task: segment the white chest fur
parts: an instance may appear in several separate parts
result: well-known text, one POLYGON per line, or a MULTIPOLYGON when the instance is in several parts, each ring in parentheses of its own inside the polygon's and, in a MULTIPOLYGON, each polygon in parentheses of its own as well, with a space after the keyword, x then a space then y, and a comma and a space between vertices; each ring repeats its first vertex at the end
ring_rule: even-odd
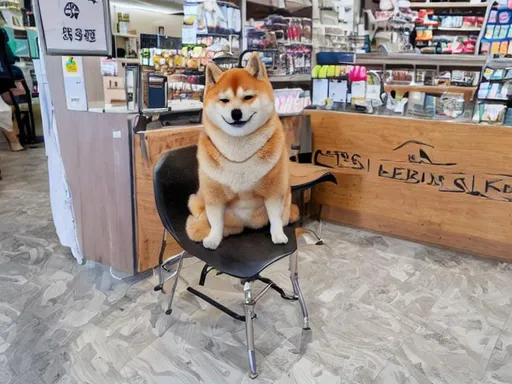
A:
POLYGON ((237 193, 252 190, 258 183, 277 163, 281 155, 280 151, 276 151, 270 159, 262 159, 257 155, 257 151, 262 148, 275 131, 275 129, 266 129, 258 135, 251 137, 233 137, 222 133, 210 134, 211 140, 224 157, 220 162, 219 166, 213 166, 207 161, 200 163, 201 170, 214 180, 230 188, 233 192, 237 193))
POLYGON ((207 162, 204 164, 200 164, 201 170, 205 172, 212 179, 228 187, 235 193, 251 191, 257 184, 277 163, 281 153, 277 153, 269 160, 264 160, 255 155, 244 162, 240 163, 235 163, 225 159, 220 163, 220 167, 213 167, 207 162))

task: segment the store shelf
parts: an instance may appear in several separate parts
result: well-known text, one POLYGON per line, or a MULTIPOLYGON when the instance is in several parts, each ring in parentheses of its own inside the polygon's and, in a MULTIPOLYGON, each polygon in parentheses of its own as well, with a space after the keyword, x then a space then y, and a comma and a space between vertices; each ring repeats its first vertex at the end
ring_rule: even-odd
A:
POLYGON ((409 66, 414 65, 437 66, 466 67, 482 67, 486 60, 486 56, 482 56, 462 54, 445 55, 439 54, 427 54, 405 53, 397 53, 385 55, 369 53, 367 54, 356 54, 355 60, 356 64, 363 65, 405 65, 409 66))
MULTIPOLYGON (((285 9, 292 13, 306 8, 312 7, 311 1, 299 2, 301 1, 290 1, 282 0, 285 4, 285 9)), ((247 0, 248 3, 251 3, 265 6, 277 9, 279 8, 279 0, 247 0)))
POLYGON ((311 75, 305 74, 300 74, 298 75, 275 76, 270 76, 269 78, 270 82, 278 83, 279 82, 307 82, 311 81, 311 75))
POLYGON ((435 30, 444 31, 465 32, 478 32, 483 28, 481 27, 475 27, 457 28, 439 27, 435 30))
POLYGON ((112 34, 117 37, 130 38, 138 38, 138 35, 132 34, 115 33, 112 34))
POLYGON ((116 58, 117 62, 121 63, 130 64, 139 64, 139 59, 137 58, 116 58))
POLYGON ((217 33, 211 32, 213 33, 197 33, 197 37, 221 37, 228 38, 232 36, 237 37, 241 36, 239 35, 241 34, 231 33, 225 34, 221 33, 217 33))
POLYGON ((481 3, 461 2, 411 2, 410 6, 413 10, 415 8, 435 9, 458 8, 486 8, 489 4, 486 2, 481 3))
POLYGON ((398 92, 403 92, 412 91, 429 93, 434 94, 441 94, 447 92, 452 93, 456 93, 469 94, 473 95, 477 88, 477 87, 448 86, 438 85, 440 86, 433 86, 414 84, 385 84, 383 89, 387 92, 394 90, 398 92))

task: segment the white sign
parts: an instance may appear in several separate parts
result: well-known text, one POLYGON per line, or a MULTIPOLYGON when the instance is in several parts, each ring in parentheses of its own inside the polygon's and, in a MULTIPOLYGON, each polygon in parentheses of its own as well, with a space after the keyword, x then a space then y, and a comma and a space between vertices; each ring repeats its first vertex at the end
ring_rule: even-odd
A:
POLYGON ((112 43, 110 22, 109 0, 36 0, 36 7, 42 27, 47 53, 51 55, 77 55, 110 56, 112 43))
POLYGON ((83 62, 82 57, 64 56, 62 58, 62 65, 67 107, 68 110, 87 111, 88 109, 87 99, 83 67, 83 62))

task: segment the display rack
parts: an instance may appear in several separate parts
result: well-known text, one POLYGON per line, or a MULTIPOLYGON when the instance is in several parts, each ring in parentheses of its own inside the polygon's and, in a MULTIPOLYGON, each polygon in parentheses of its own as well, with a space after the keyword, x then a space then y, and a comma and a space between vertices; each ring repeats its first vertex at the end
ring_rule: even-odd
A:
POLYGON ((445 67, 443 66, 454 67, 478 67, 480 68, 485 64, 486 56, 467 55, 434 55, 411 53, 391 53, 386 55, 377 53, 369 53, 367 54, 355 54, 355 61, 357 65, 382 65, 384 66, 391 65, 424 66, 445 67))
POLYGON ((474 112, 473 121, 480 123, 485 123, 493 125, 501 125, 512 126, 512 58, 494 57, 489 56, 482 70, 480 81, 478 85, 477 98, 478 102, 474 112))
MULTIPOLYGON (((271 64, 267 63, 271 82, 277 87, 287 86, 290 84, 295 84, 309 88, 311 80, 311 58, 314 55, 312 45, 312 4, 310 0, 301 1, 271 0, 247 0, 242 2, 243 4, 242 10, 243 40, 244 51, 242 55, 250 51, 265 52, 267 58, 271 64), (301 18, 310 19, 310 36, 309 41, 304 41, 303 36, 299 41, 295 41, 283 44, 282 38, 277 41, 274 45, 261 47, 256 47, 252 44, 248 44, 248 35, 247 30, 249 29, 248 20, 253 19, 261 20, 271 15, 284 15, 300 20, 301 18), (288 50, 294 46, 302 46, 304 50, 310 52, 305 54, 311 57, 306 62, 309 62, 308 70, 299 70, 292 74, 285 74, 280 71, 275 71, 278 73, 272 73, 272 68, 276 62, 282 62, 282 57, 287 54, 288 50), (300 12, 300 17, 296 17, 296 12, 300 12)), ((268 33, 277 33, 276 29, 271 25, 268 31, 265 23, 265 30, 254 28, 250 32, 265 35, 264 30, 268 33)), ((287 64, 286 69, 291 67, 287 64)), ((286 32, 284 38, 287 39, 286 32)))

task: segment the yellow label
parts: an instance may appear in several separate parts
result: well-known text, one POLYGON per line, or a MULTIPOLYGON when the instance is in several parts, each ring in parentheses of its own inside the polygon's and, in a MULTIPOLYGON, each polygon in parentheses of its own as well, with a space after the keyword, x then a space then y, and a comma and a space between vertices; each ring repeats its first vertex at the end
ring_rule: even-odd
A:
POLYGON ((77 73, 78 71, 78 67, 76 62, 74 58, 73 57, 69 57, 67 61, 65 66, 68 73, 77 73))

